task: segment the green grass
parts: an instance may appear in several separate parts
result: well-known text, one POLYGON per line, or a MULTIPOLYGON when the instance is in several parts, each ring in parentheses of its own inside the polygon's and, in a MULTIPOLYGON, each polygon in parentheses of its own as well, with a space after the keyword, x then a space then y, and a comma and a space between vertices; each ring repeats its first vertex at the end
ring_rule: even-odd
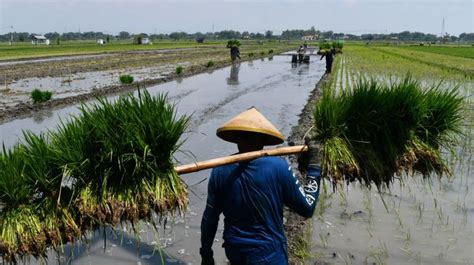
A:
POLYGON ((31 98, 34 104, 46 102, 52 98, 52 92, 48 91, 43 91, 39 89, 34 89, 31 93, 31 98))
POLYGON ((181 75, 183 73, 184 69, 182 66, 178 66, 178 68, 177 66, 175 72, 177 75, 181 75))
POLYGON ((207 68, 212 67, 215 65, 214 61, 210 60, 212 61, 208 61, 206 65, 207 68))
POLYGON ((134 80, 134 77, 130 75, 120 75, 119 79, 122 85, 123 84, 132 84, 134 80))

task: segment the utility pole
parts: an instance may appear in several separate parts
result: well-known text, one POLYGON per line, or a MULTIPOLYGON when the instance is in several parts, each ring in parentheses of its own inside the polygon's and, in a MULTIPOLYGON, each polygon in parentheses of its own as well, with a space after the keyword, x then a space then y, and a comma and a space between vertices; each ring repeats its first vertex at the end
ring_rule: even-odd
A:
POLYGON ((445 17, 443 17, 442 24, 441 34, 441 38, 444 38, 445 32, 445 17))
POLYGON ((13 25, 11 25, 10 40, 10 45, 14 44, 13 43, 13 25))

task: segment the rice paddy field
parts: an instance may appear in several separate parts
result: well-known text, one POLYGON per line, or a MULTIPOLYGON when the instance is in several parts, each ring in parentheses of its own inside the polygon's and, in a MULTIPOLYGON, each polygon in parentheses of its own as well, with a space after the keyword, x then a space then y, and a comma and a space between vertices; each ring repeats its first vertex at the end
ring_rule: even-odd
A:
POLYGON ((370 186, 354 183, 339 186, 336 190, 327 180, 323 185, 322 192, 315 217, 312 221, 312 243, 310 252, 305 260, 322 264, 474 264, 474 226, 474 197, 472 193, 474 186, 474 175, 472 171, 474 146, 472 132, 474 117, 474 63, 473 56, 474 48, 468 47, 435 46, 429 47, 407 46, 353 45, 344 46, 343 54, 337 56, 328 88, 333 93, 342 93, 362 80, 393 83, 403 80, 408 73, 421 82, 424 87, 436 87, 441 90, 456 90, 464 99, 463 108, 462 133, 451 146, 451 150, 444 148, 441 153, 452 173, 428 178, 406 173, 400 174, 390 187, 378 189, 375 185, 370 186))
POLYGON ((65 41, 60 43, 60 45, 52 44, 47 46, 45 45, 33 45, 29 42, 23 43, 15 43, 15 45, 8 45, 8 43, 0 43, 0 60, 9 60, 24 59, 38 57, 61 56, 67 55, 94 54, 108 52, 137 51, 143 51, 161 49, 192 48, 199 47, 209 47, 221 45, 225 45, 225 41, 207 41, 203 44, 199 44, 194 41, 159 41, 149 45, 141 45, 133 44, 132 40, 127 41, 113 41, 104 45, 99 45, 94 41, 65 41))
MULTIPOLYGON (((5 214, 0 249, 5 253, 1 265, 31 255, 38 257, 48 254, 50 263, 55 263, 50 247, 61 252, 63 242, 82 241, 81 232, 95 233, 90 246, 65 247, 76 257, 58 256, 57 263, 92 264, 199 264, 199 224, 207 189, 206 180, 209 172, 200 172, 182 178, 184 185, 171 168, 175 151, 182 162, 201 160, 232 153, 231 147, 212 136, 217 126, 237 113, 243 105, 251 104, 263 110, 285 134, 289 132, 314 85, 323 76, 323 62, 314 56, 310 64, 290 65, 289 56, 270 57, 266 62, 263 56, 259 60, 244 62, 191 77, 146 88, 147 92, 117 99, 113 94, 115 105, 102 100, 97 107, 67 106, 37 113, 42 118, 24 117, 0 124, 2 140, 11 151, 3 150, 0 172, 6 181, 0 183, 0 201, 6 201, 1 211, 5 214), (175 210, 186 212, 184 216, 162 220, 161 215, 175 210), (59 125, 58 129, 40 136, 20 133, 21 129, 30 129, 36 134, 59 125), (99 227, 113 227, 127 223, 122 235, 99 227), (144 224, 141 220, 161 219, 157 235, 154 221, 144 224), (98 141, 92 144, 84 141, 91 132, 98 141), (63 125, 59 119, 70 117, 70 125, 63 125), (133 236, 141 247, 134 251, 133 236), (14 145, 21 137, 27 145, 14 145), (181 147, 181 133, 187 138, 181 147), (64 176, 71 176, 71 181, 63 181, 64 176), (45 223, 47 230, 36 226, 45 223), (115 131, 117 126, 128 130, 115 131), (144 179, 144 172, 153 173, 144 179), (20 238, 11 231, 20 231, 20 238), (169 99, 164 96, 151 97, 168 93, 169 99), (194 113, 189 120, 186 115, 194 113)), ((374 183, 355 181, 335 186, 327 180, 322 183, 322 191, 317 211, 311 221, 311 228, 304 233, 312 239, 301 243, 300 254, 303 263, 316 264, 473 264, 474 219, 474 181, 472 172, 474 88, 473 76, 474 64, 471 47, 428 47, 349 44, 336 59, 333 71, 323 93, 341 94, 362 81, 395 84, 406 79, 408 74, 422 87, 435 87, 439 91, 456 91, 463 99, 461 133, 452 149, 440 149, 450 171, 441 168, 442 177, 425 178, 402 172, 395 177, 388 189, 383 180, 374 183)), ((188 55, 189 65, 228 61, 228 51, 221 42, 199 49, 191 43, 183 43, 182 50, 166 62, 174 66, 188 55)), ((8 55, 15 59, 61 56, 60 47, 19 47, 8 55), (52 49, 50 53, 38 52, 43 49, 52 49)), ((270 42, 263 45, 243 43, 244 56, 272 49, 277 53, 287 50, 293 44, 270 42)), ((139 47, 132 52, 143 53, 134 62, 147 70, 144 57, 152 57, 138 46, 120 46, 107 48, 125 51, 139 47)), ((83 57, 88 53, 108 53, 94 43, 84 50, 71 48, 83 57)), ((88 69, 99 61, 112 59, 104 57, 72 62, 88 69)), ((38 63, 38 68, 51 68, 52 63, 63 69, 66 62, 61 60, 38 63)), ((215 246, 217 264, 227 263, 219 242, 215 246)), ((215 242, 222 240, 220 227, 215 242)), ((167 49, 166 42, 155 46, 167 49)), ((119 68, 121 64, 109 62, 119 68)), ((378 176, 372 173, 372 181, 378 176)), ((29 67, 18 65, 25 70, 29 67)))

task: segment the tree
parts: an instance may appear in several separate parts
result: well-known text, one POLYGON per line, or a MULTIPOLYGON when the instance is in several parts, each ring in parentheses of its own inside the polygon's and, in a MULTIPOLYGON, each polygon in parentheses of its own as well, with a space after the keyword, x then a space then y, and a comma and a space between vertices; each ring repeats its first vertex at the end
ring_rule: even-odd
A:
POLYGON ((122 40, 129 39, 130 39, 130 33, 129 33, 125 31, 121 31, 118 36, 118 38, 122 40))
POLYGON ((265 33, 265 38, 268 39, 272 39, 273 37, 273 32, 271 30, 267 30, 265 33))

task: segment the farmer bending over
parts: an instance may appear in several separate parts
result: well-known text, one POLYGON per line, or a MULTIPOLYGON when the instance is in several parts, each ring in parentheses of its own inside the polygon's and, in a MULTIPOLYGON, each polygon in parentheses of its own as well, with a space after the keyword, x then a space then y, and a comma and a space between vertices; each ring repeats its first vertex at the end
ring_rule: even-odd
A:
MULTIPOLYGON (((287 206, 303 217, 308 218, 312 216, 319 196, 320 172, 317 146, 310 143, 310 151, 306 154, 309 161, 306 187, 302 188, 285 159, 278 157, 263 157, 248 161, 218 167, 213 169, 209 180, 207 204, 201 224, 201 248, 202 264, 214 264, 212 246, 218 225, 220 213, 224 214, 224 246, 226 255, 232 265, 251 264, 288 264, 287 240, 284 233, 283 220, 283 205, 287 206)), ((266 145, 274 145, 282 143, 284 139, 283 135, 260 113, 254 107, 235 117, 217 130, 217 136, 226 141, 238 144, 239 153, 261 150, 266 145)))
POLYGON ((331 73, 334 56, 335 56, 336 52, 334 48, 328 50, 322 54, 321 58, 319 59, 322 60, 325 56, 326 58, 326 73, 331 73))

